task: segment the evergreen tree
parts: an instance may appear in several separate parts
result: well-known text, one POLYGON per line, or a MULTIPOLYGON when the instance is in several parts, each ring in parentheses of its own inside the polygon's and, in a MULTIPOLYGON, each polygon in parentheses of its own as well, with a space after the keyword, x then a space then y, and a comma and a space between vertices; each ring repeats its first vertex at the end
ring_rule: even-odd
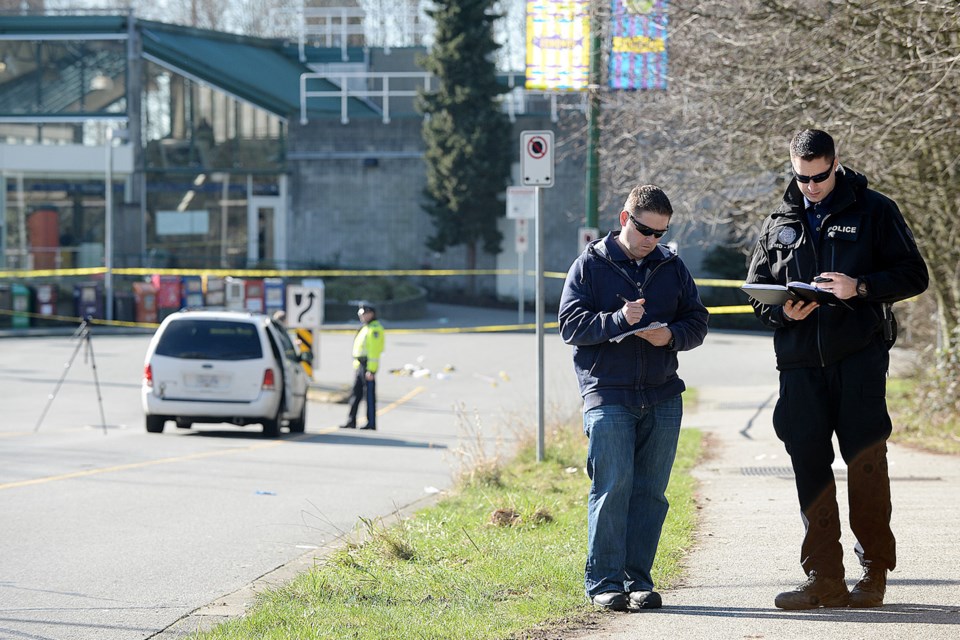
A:
POLYGON ((507 90, 496 81, 494 55, 499 46, 493 39, 492 25, 500 16, 491 13, 496 0, 436 0, 429 14, 435 21, 435 43, 422 62, 425 69, 433 73, 440 83, 436 90, 422 95, 420 105, 425 115, 423 134, 426 150, 427 178, 425 211, 433 218, 435 232, 427 241, 427 248, 441 253, 448 247, 466 245, 468 268, 475 268, 478 246, 491 255, 499 252, 502 236, 496 225, 497 218, 504 215, 505 207, 502 197, 510 174, 511 158, 511 125, 501 110, 497 97, 507 90))

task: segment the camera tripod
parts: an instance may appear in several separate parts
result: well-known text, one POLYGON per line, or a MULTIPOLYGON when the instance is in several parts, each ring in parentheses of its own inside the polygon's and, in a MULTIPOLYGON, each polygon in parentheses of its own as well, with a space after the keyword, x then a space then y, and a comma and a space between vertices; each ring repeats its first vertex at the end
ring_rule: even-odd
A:
POLYGON ((92 368, 103 430, 106 435, 107 430, 98 376, 91 339, 90 316, 84 318, 78 328, 72 335, 71 339, 77 339, 77 345, 68 361, 64 365, 64 370, 53 391, 48 397, 48 401, 34 428, 34 433, 38 430, 44 418, 53 402, 81 348, 85 346, 84 355, 84 360, 89 359, 92 368))

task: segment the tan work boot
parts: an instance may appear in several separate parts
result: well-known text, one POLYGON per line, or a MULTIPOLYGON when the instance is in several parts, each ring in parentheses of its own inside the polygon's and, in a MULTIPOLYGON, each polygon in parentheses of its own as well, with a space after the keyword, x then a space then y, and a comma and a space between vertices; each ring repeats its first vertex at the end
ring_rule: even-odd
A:
POLYGON ((854 587, 850 593, 850 599, 849 606, 856 608, 869 608, 882 606, 886 587, 886 569, 864 567, 863 576, 854 587))
POLYGON ((817 575, 816 571, 811 571, 806 581, 793 590, 778 594, 775 599, 775 606, 782 609, 795 610, 812 609, 822 607, 846 607, 850 600, 850 595, 843 579, 822 577, 817 575))

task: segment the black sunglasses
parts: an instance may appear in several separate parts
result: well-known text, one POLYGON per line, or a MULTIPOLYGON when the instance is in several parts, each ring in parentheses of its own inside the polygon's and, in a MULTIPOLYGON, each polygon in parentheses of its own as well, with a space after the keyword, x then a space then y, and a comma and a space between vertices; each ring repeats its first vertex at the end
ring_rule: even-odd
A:
POLYGON ((824 172, 810 176, 802 175, 793 170, 794 175, 797 181, 805 184, 811 181, 815 183, 820 183, 828 179, 833 172, 834 159, 830 159, 830 167, 824 172))
POLYGON ((660 230, 654 229, 639 222, 634 218, 632 214, 627 215, 639 233, 646 237, 652 236, 659 239, 669 231, 669 224, 666 229, 660 230))

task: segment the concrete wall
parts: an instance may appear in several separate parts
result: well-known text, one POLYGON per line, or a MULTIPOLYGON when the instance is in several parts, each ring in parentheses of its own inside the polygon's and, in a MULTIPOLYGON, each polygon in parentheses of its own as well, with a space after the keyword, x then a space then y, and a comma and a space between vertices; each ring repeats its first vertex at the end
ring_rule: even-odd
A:
MULTIPOLYGON (((287 162, 291 171, 290 218, 289 265, 367 269, 466 269, 466 253, 463 247, 452 248, 441 254, 427 251, 424 240, 434 231, 430 217, 423 210, 425 179, 424 151, 420 117, 403 117, 386 124, 376 119, 353 119, 345 125, 333 120, 312 120, 303 126, 291 119, 287 162)), ((564 140, 573 136, 544 117, 522 116, 514 123, 515 151, 514 185, 519 183, 520 131, 531 129, 555 129, 557 144, 557 185, 544 191, 546 270, 565 271, 577 253, 577 228, 582 224, 585 180, 583 154, 564 150, 564 140)), ((501 228, 505 235, 501 257, 480 253, 477 268, 517 268, 513 237, 513 221, 504 219, 501 228)), ((498 280, 495 276, 481 276, 478 283, 481 292, 492 295, 502 288, 506 297, 516 299, 516 277, 498 280)), ((468 286, 464 278, 431 278, 419 282, 431 289, 457 290, 468 286)), ((548 297, 558 298, 562 282, 548 283, 548 297)), ((526 265, 533 268, 532 247, 526 265)))

